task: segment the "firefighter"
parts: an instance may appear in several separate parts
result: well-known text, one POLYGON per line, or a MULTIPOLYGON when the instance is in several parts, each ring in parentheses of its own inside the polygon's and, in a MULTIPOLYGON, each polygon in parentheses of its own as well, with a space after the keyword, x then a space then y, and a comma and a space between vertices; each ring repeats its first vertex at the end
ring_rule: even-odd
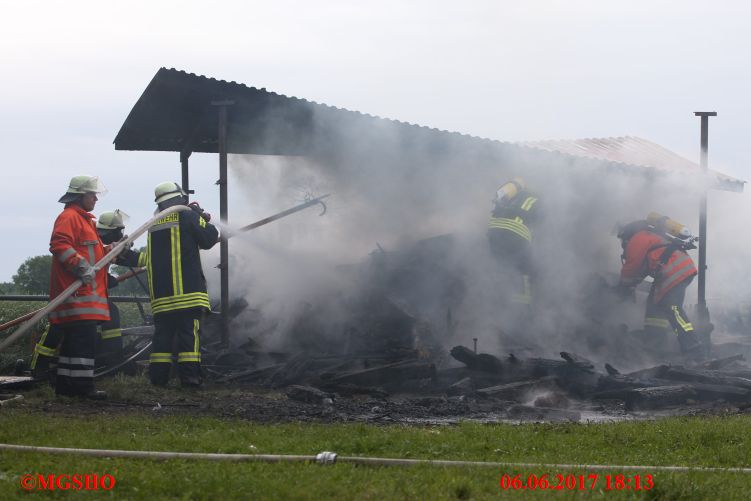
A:
POLYGON ((536 220, 538 209, 538 199, 527 190, 523 179, 517 177, 498 188, 494 201, 494 206, 488 227, 488 238, 491 252, 498 264, 504 281, 506 307, 512 307, 518 318, 514 320, 515 327, 521 327, 520 323, 528 322, 531 313, 532 293, 532 231, 529 226, 536 220))
POLYGON ((84 283, 77 291, 49 313, 48 317, 53 329, 58 329, 62 335, 57 371, 56 395, 78 396, 96 399, 106 399, 106 392, 95 390, 93 378, 97 325, 110 320, 107 289, 107 269, 95 270, 93 265, 105 255, 105 248, 96 230, 92 212, 98 200, 97 195, 106 191, 96 176, 79 175, 72 178, 66 192, 58 201, 66 205, 54 223, 50 243, 50 250, 53 255, 51 271, 50 298, 54 299, 79 278, 84 283))
MULTIPOLYGON (((210 249, 219 241, 219 234, 215 226, 209 223, 211 216, 194 203, 189 205, 193 210, 173 213, 159 220, 149 229, 147 251, 140 255, 138 265, 147 267, 152 310, 155 327, 149 370, 150 382, 161 387, 168 383, 173 355, 173 342, 177 343, 178 372, 182 386, 197 387, 201 385, 200 321, 210 307, 205 278, 202 270, 199 249, 210 249)), ((188 205, 188 196, 176 182, 164 182, 155 187, 155 200, 159 211, 175 205, 188 205)))
MULTIPOLYGON (((108 305, 110 313, 110 320, 98 325, 99 337, 95 352, 97 363, 105 366, 115 364, 123 359, 123 349, 120 324, 120 316, 118 307, 108 297, 108 305)), ((35 345, 30 366, 34 378, 38 379, 47 378, 50 372, 56 369, 58 352, 63 336, 63 331, 58 325, 50 324, 35 345)), ((127 220, 128 216, 119 209, 113 212, 106 212, 101 214, 96 223, 96 230, 105 245, 113 244, 123 238, 124 224, 127 220)), ((120 265, 131 266, 137 266, 138 254, 132 251, 128 250, 118 255, 115 262, 120 265)), ((108 289, 118 286, 118 281, 114 276, 107 274, 108 289)))
POLYGON ((619 289, 623 295, 633 295, 633 289, 649 275, 654 279, 647 301, 644 324, 644 331, 656 344, 672 330, 676 335, 682 352, 692 358, 699 358, 703 348, 698 340, 694 327, 683 308, 686 289, 697 273, 697 269, 687 250, 694 248, 690 234, 685 227, 674 221, 655 213, 651 213, 646 220, 636 221, 624 226, 617 235, 621 240, 623 250, 619 289))
MULTIPOLYGON (((100 325, 100 337, 97 349, 97 357, 102 365, 106 366, 115 364, 123 360, 123 346, 120 313, 114 302, 109 300, 110 320, 100 325)), ((117 210, 103 213, 99 217, 96 224, 97 232, 105 245, 117 243, 125 237, 123 233, 128 217, 123 211, 117 210)), ((130 267, 137 266, 139 254, 129 249, 119 254, 116 260, 116 264, 130 267)), ((108 274, 108 289, 116 288, 119 283, 115 276, 108 274)))

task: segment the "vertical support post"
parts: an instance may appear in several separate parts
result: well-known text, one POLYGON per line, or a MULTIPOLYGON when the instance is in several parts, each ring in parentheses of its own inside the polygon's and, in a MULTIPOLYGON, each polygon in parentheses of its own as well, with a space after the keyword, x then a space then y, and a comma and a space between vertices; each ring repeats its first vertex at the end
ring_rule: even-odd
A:
MULTIPOLYGON (((220 193, 220 222, 226 227, 228 220, 228 196, 227 173, 227 138, 228 116, 228 106, 233 105, 234 101, 214 101, 210 104, 218 107, 218 142, 219 164, 219 178, 218 182, 220 193)), ((220 244, 220 260, 221 308, 222 343, 225 347, 229 345, 229 280, 228 257, 228 240, 225 231, 221 231, 220 244)))
POLYGON ((191 193, 189 186, 189 158, 192 152, 188 151, 180 151, 180 159, 182 176, 181 181, 181 186, 184 191, 189 194, 191 193))
MULTIPOLYGON (((706 326, 709 322, 709 312, 706 302, 706 272, 707 266, 706 262, 707 244, 707 202, 708 188, 704 188, 702 194, 700 203, 699 224, 699 248, 698 281, 697 320, 701 327, 706 326)), ((701 120, 700 145, 701 145, 700 165, 702 169, 702 173, 706 176, 708 169, 708 119, 712 116, 717 116, 717 112, 694 112, 695 116, 699 116, 701 120)))

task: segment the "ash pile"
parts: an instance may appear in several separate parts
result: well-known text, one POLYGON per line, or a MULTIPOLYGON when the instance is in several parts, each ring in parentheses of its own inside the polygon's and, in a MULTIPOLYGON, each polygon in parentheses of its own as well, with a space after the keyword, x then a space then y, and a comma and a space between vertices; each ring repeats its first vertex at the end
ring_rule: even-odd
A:
MULTIPOLYGON (((620 419, 643 413, 742 412, 751 407, 751 368, 744 364, 742 354, 695 364, 665 363, 624 373, 608 363, 599 365, 572 351, 561 351, 560 358, 528 356, 537 348, 543 355, 551 352, 533 343, 514 354, 501 350, 502 336, 490 353, 477 353, 477 345, 445 348, 452 339, 472 339, 471 334, 458 333, 454 314, 466 298, 468 289, 463 268, 452 256, 453 237, 446 235, 418 242, 407 249, 389 253, 379 247, 364 264, 340 269, 356 287, 318 297, 302 304, 284 327, 265 318, 263 312, 238 299, 233 306, 231 327, 236 344, 230 349, 219 349, 219 342, 205 344, 204 371, 215 384, 261 387, 283 392, 291 400, 339 414, 342 419, 392 420, 449 419, 574 421, 620 419), (283 327, 286 333, 284 344, 269 345, 283 327)), ((579 339, 588 328, 587 336, 623 336, 622 327, 606 328, 590 325, 573 329, 579 339)), ((615 354, 601 349, 608 344, 584 343, 590 357, 594 345, 598 361, 615 354)))

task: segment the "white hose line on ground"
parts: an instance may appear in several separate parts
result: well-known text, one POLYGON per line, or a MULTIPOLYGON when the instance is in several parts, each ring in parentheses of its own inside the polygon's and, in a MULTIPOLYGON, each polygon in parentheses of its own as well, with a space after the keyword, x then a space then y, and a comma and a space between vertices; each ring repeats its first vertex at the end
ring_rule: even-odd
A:
POLYGON ((113 457, 147 459, 179 459, 248 462, 313 462, 321 464, 346 463, 379 466, 407 466, 426 465, 448 467, 474 467, 519 468, 583 470, 633 471, 694 472, 722 472, 751 473, 751 468, 730 467, 726 468, 711 467, 663 466, 629 465, 521 463, 447 460, 405 459, 339 456, 332 452, 322 452, 314 456, 306 455, 225 454, 221 453, 201 453, 113 450, 48 447, 8 444, 0 444, 0 450, 8 450, 57 454, 66 454, 99 457, 113 457))
MULTIPOLYGON (((133 232, 126 238, 113 247, 112 250, 93 266, 97 272, 112 262, 122 250, 130 246, 131 243, 149 229, 158 220, 172 213, 192 209, 183 205, 176 205, 168 208, 158 213, 133 232)), ((40 310, 14 332, 0 343, 0 352, 1 352, 24 334, 41 319, 51 311, 62 303, 84 284, 79 278, 63 291, 60 295, 56 297, 46 306, 40 310)))

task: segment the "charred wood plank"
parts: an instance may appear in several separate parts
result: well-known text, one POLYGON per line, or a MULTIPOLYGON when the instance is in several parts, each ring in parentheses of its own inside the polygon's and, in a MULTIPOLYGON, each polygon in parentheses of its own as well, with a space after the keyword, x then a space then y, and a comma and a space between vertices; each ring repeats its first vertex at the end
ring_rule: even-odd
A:
POLYGON ((284 366, 284 364, 277 364, 258 369, 251 369, 227 375, 216 380, 217 383, 224 383, 232 381, 252 382, 258 380, 264 380, 284 366))
POLYGON ((701 366, 702 368, 710 370, 719 370, 737 361, 743 361, 746 359, 742 353, 735 355, 723 358, 711 360, 703 363, 701 366))
POLYGON ((684 367, 671 367, 661 376, 666 379, 678 381, 692 382, 723 386, 734 386, 747 389, 751 389, 751 379, 741 377, 729 376, 719 372, 713 371, 707 371, 683 368, 684 367))
POLYGON ((631 377, 638 379, 658 379, 662 378, 665 372, 671 368, 667 365, 659 365, 654 367, 653 367, 631 372, 625 375, 631 377))
POLYGON ((347 383, 337 384, 332 384, 328 383, 320 387, 324 390, 331 393, 335 393, 342 396, 367 395, 371 397, 383 399, 389 396, 389 393, 380 388, 374 387, 365 387, 347 383))
POLYGON ((572 365, 565 361, 540 358, 530 358, 521 361, 518 367, 531 377, 542 377, 550 375, 558 375, 570 372, 573 367, 572 365))
POLYGON ((699 383, 692 383, 690 386, 696 391, 698 400, 709 401, 715 400, 738 401, 747 401, 751 400, 751 390, 735 386, 718 385, 699 383))
POLYGON ((689 385, 672 385, 666 386, 630 389, 625 396, 625 408, 630 411, 635 410, 655 410, 674 406, 683 405, 689 400, 696 399, 697 395, 696 391, 689 385))
POLYGON ((547 376, 545 377, 532 380, 515 382, 491 387, 478 389, 476 393, 481 396, 488 397, 504 400, 514 400, 518 401, 528 394, 534 391, 559 389, 556 376, 547 376))
POLYGON ((348 373, 335 376, 329 380, 333 383, 349 383, 359 385, 366 385, 377 386, 392 383, 398 383, 406 380, 417 379, 434 379, 436 374, 435 366, 427 362, 411 362, 403 363, 399 363, 386 365, 348 373))
POLYGON ((501 373, 503 369, 503 363, 496 357, 489 354, 475 354, 472 350, 460 345, 453 348, 450 353, 453 358, 465 364, 469 369, 492 373, 501 373))
POLYGON ((311 365, 311 359, 303 354, 297 354, 288 361, 274 373, 269 377, 269 382, 275 387, 284 386, 300 382, 311 365))
POLYGON ((594 368, 594 364, 589 360, 574 353, 573 352, 560 352, 561 357, 567 362, 572 365, 580 369, 591 372, 594 368))
POLYGON ((606 363, 605 366, 606 371, 609 375, 613 376, 620 375, 620 371, 608 363, 606 363))

